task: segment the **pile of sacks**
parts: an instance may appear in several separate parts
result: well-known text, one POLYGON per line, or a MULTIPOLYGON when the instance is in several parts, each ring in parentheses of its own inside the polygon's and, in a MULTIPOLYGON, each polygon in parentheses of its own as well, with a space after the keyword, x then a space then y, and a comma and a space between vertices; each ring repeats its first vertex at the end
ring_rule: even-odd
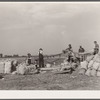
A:
POLYGON ((61 71, 72 69, 75 70, 77 67, 78 66, 77 63, 74 62, 70 63, 69 63, 66 58, 63 62, 62 64, 61 62, 61 71))
POLYGON ((27 63, 21 63, 17 66, 17 70, 11 74, 16 74, 25 75, 33 73, 36 69, 36 66, 32 64, 30 65, 25 64, 27 63))
POLYGON ((23 75, 31 73, 36 69, 35 65, 28 65, 24 62, 23 62, 19 64, 18 65, 18 61, 14 59, 7 59, 3 60, 0 60, 0 73, 3 74, 19 74, 23 75))
POLYGON ((8 59, 4 60, 0 60, 0 73, 8 74, 11 73, 16 70, 16 67, 18 64, 17 60, 12 59, 14 60, 8 59))
POLYGON ((86 60, 82 62, 81 61, 80 68, 79 74, 85 75, 84 74, 88 76, 100 76, 100 54, 97 54, 95 55, 88 56, 86 60))

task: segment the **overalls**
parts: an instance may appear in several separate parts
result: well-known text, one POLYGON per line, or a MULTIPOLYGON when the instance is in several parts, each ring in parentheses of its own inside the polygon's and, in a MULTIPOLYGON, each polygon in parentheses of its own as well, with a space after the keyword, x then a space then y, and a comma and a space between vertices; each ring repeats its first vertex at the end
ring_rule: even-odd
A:
POLYGON ((43 68, 44 66, 44 59, 43 54, 39 53, 39 68, 43 68))

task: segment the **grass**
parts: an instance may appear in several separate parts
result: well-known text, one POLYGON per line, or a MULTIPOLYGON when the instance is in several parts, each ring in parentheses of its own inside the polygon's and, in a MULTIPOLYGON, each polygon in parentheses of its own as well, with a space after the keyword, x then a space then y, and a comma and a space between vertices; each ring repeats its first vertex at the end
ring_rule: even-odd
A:
MULTIPOLYGON (((90 77, 83 75, 79 75, 78 73, 79 69, 77 67, 76 71, 75 71, 71 74, 54 74, 53 72, 49 72, 37 74, 27 75, 4 75, 4 80, 0 79, 0 90, 100 90, 100 78, 98 77, 90 77)), ((55 58, 57 59, 45 59, 46 62, 50 62, 54 61, 58 64, 62 62, 63 60, 64 59, 59 59, 55 58)), ((24 59, 19 58, 21 59, 16 59, 19 61, 24 61, 25 57, 24 59)))
POLYGON ((5 75, 4 78, 5 78, 4 80, 0 80, 0 90, 99 90, 100 88, 100 78, 98 77, 88 77, 83 75, 83 76, 77 74, 78 69, 77 72, 76 70, 73 74, 69 75, 71 74, 55 74, 50 72, 42 74, 41 72, 41 74, 25 75, 5 75))

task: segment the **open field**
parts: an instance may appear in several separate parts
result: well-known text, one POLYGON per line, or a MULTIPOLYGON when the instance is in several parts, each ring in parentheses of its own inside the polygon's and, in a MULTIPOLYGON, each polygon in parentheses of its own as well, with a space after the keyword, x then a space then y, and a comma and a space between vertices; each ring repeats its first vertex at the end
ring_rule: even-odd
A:
POLYGON ((55 74, 50 72, 46 73, 43 73, 31 75, 7 75, 3 76, 6 78, 4 80, 0 80, 0 90, 100 90, 100 78, 98 77, 90 77, 78 75, 78 70, 76 71, 72 74, 71 75, 69 74, 55 74))
MULTIPOLYGON (((75 71, 71 74, 54 74, 53 72, 49 72, 37 74, 27 75, 2 75, 4 76, 4 80, 2 79, 0 79, 0 90, 100 90, 100 77, 90 77, 83 75, 79 75, 78 73, 79 69, 77 67, 76 71, 75 71)), ((58 64, 62 62, 64 60, 59 58, 60 59, 45 59, 50 62, 54 61, 58 64)), ((21 58, 16 60, 22 61, 26 58, 22 59, 21 58)))

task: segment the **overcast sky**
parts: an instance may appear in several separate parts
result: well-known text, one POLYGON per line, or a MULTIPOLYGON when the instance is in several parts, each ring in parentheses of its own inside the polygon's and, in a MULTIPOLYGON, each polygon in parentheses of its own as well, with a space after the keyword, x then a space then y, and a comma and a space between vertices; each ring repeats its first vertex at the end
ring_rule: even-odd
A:
POLYGON ((23 2, 23 3, 14 2, 12 3, 8 2, 2 3, 4 2, 0 2, 0 52, 4 54, 16 54, 23 55, 28 53, 29 52, 33 54, 33 55, 38 53, 38 48, 43 48, 44 50, 44 54, 56 54, 61 52, 62 50, 67 48, 67 45, 71 43, 74 50, 76 52, 81 44, 86 50, 87 51, 91 50, 94 46, 93 41, 97 40, 100 45, 100 3, 82 3, 77 2, 65 3, 66 2, 60 3, 49 3, 51 2, 45 3, 38 3, 34 2, 32 3, 26 2, 28 3, 23 2))

